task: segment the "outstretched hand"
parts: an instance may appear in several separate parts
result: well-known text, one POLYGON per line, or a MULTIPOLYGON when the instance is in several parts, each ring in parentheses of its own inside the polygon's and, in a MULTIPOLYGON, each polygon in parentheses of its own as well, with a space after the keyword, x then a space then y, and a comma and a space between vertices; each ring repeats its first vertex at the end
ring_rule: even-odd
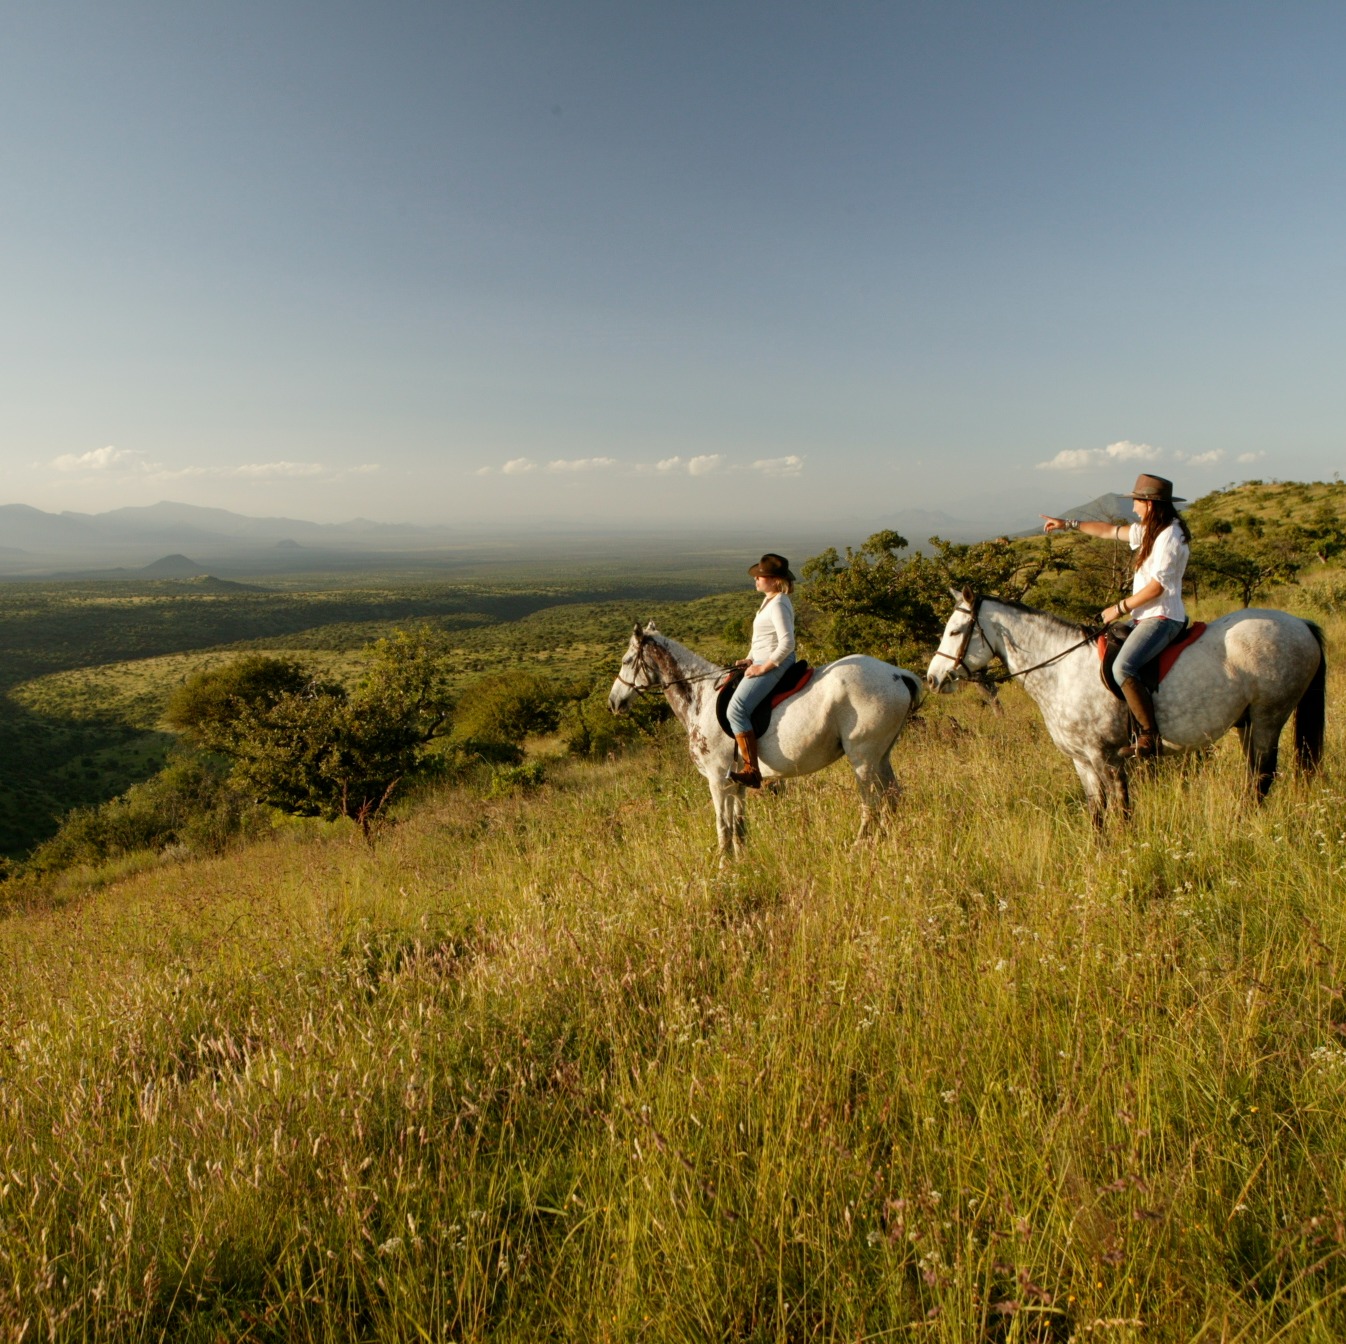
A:
POLYGON ((1064 519, 1040 514, 1039 516, 1044 519, 1044 532, 1049 533, 1058 530, 1067 530, 1069 527, 1069 522, 1064 519))

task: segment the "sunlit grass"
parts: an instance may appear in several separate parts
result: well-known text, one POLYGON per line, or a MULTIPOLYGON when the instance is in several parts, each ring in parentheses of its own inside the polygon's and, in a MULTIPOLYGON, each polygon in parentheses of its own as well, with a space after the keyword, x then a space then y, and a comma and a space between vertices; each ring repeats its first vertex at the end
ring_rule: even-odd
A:
POLYGON ((0 1329, 29 1339, 974 1340, 1337 1340, 1345 1329, 1346 873, 1341 674, 1332 673, 1326 771, 1311 783, 1287 773, 1262 809, 1249 804, 1234 743, 1138 780, 1134 823, 1094 835, 1074 776, 1018 690, 1006 691, 1002 718, 961 697, 931 705, 894 754, 906 794, 887 834, 857 850, 855 786, 841 768, 751 800, 747 859, 720 870, 708 797, 675 731, 636 756, 595 766, 555 762, 540 793, 491 799, 463 789, 420 800, 370 853, 340 827, 282 830, 272 842, 209 863, 128 862, 102 886, 0 923, 0 1329))

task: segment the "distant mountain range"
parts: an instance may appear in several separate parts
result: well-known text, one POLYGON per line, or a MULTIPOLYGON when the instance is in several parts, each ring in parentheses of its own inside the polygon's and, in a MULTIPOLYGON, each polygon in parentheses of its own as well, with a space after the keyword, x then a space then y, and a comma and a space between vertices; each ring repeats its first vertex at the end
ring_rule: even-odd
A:
MULTIPOLYGON (((164 501, 151 506, 121 508, 97 514, 47 512, 22 504, 0 505, 0 576, 65 574, 89 576, 184 579, 208 574, 265 575, 426 561, 439 565, 470 562, 494 550, 572 550, 581 541, 606 554, 638 546, 644 538, 582 529, 476 528, 382 524, 359 518, 333 525, 282 517, 250 517, 225 510, 164 501)), ((913 508, 886 515, 764 535, 748 535, 737 529, 703 529, 680 536, 665 528, 647 538, 658 549, 671 551, 684 544, 702 553, 774 549, 788 542, 801 559, 830 545, 856 545, 881 528, 896 530, 918 549, 933 535, 956 541, 970 541, 1023 528, 1030 517, 994 522, 961 519, 942 512, 913 508)), ((1098 517, 1123 516, 1130 503, 1105 494, 1067 516, 1098 517)))
POLYGON ((319 524, 291 518, 256 518, 217 509, 163 501, 153 506, 122 508, 99 514, 49 513, 21 504, 0 505, 0 573, 43 572, 55 568, 142 567, 175 554, 195 566, 190 572, 198 574, 222 561, 230 568, 271 569, 320 568, 331 556, 440 549, 460 539, 449 529, 380 524, 358 518, 341 524, 319 524), (274 563, 268 563, 266 551, 275 552, 274 563))

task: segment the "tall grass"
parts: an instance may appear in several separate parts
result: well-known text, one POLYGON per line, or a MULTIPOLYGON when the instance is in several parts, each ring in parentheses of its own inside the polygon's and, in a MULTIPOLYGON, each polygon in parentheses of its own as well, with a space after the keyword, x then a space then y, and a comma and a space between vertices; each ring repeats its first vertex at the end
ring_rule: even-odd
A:
POLYGON ((1164 763, 1135 786, 1136 820, 1095 837, 1070 770, 1017 690, 998 719, 964 699, 930 706, 895 754, 907 793, 887 835, 857 850, 855 788, 841 769, 751 801, 750 855, 732 870, 715 867, 709 799, 676 736, 616 763, 554 766, 540 794, 495 800, 453 790, 423 802, 370 853, 335 830, 326 840, 284 838, 234 856, 137 872, 58 908, 15 911, 0 927, 0 1330, 18 1339, 481 1340, 1338 1340, 1346 1330, 1346 873, 1341 674, 1331 675, 1326 771, 1311 783, 1287 774, 1262 809, 1248 803, 1233 742, 1202 759, 1164 763))

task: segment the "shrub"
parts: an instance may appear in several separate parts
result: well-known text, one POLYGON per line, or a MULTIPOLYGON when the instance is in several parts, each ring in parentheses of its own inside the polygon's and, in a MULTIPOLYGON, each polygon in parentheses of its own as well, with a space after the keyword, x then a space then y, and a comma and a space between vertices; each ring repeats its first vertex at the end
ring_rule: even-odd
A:
POLYGON ((401 783, 417 774, 425 764, 427 746, 444 725, 452 708, 439 648, 428 630, 401 631, 374 644, 368 670, 352 693, 337 684, 308 678, 296 662, 252 656, 193 678, 174 699, 171 721, 202 743, 233 758, 233 782, 254 799, 299 815, 353 818, 364 828, 401 783))
POLYGON ((574 699, 566 706, 561 725, 568 751, 574 755, 595 758, 606 758, 649 736, 658 724, 670 717, 671 711, 663 695, 654 693, 632 697, 627 704, 627 713, 615 716, 607 706, 611 681, 606 681, 593 687, 587 696, 574 699))
POLYGON ((218 758, 186 753, 172 757, 161 773, 100 806, 77 809, 67 815, 58 833, 36 849, 26 864, 31 871, 52 872, 84 864, 93 865, 137 851, 161 851, 177 845, 199 854, 220 853, 235 838, 258 831, 264 825, 263 814, 230 786, 228 769, 218 758))

